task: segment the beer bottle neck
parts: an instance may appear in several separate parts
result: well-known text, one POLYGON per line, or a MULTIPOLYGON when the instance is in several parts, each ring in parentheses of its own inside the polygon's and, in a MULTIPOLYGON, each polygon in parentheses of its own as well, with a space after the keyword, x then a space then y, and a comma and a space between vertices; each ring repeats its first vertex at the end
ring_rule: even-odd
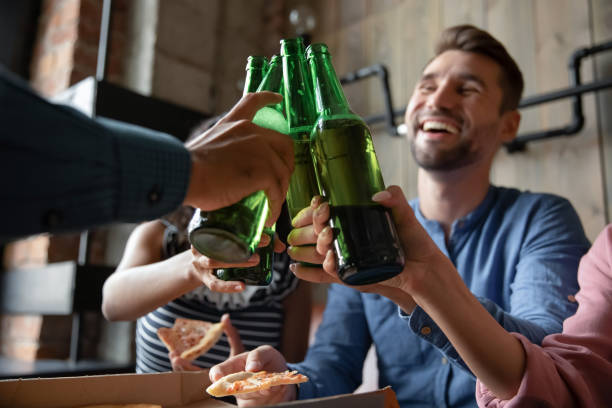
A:
POLYGON ((245 83, 243 91, 243 95, 247 93, 255 92, 260 84, 263 78, 266 71, 267 65, 267 60, 265 57, 255 56, 250 56, 247 63, 245 83))
POLYGON ((286 115, 289 124, 290 132, 298 131, 304 131, 309 132, 316 119, 315 106, 311 80, 306 66, 306 62, 304 56, 295 55, 290 56, 283 56, 283 71, 284 85, 286 101, 286 115))
MULTIPOLYGON (((255 115, 252 120, 254 124, 285 134, 289 133, 288 125, 284 112, 284 100, 277 104, 261 108, 255 115)), ((279 56, 275 56, 271 59, 269 68, 256 92, 265 91, 270 91, 282 94, 284 93, 283 86, 283 77, 282 64, 279 56)))
POLYGON ((280 58, 276 55, 271 58, 268 70, 262 80, 260 86, 255 90, 260 91, 270 91, 280 93, 282 93, 283 74, 282 65, 280 58))
POLYGON ((309 63, 311 72, 313 79, 313 84, 317 110, 317 115, 326 117, 335 116, 354 115, 350 108, 331 62, 331 56, 327 53, 320 53, 315 51, 309 55, 309 63))

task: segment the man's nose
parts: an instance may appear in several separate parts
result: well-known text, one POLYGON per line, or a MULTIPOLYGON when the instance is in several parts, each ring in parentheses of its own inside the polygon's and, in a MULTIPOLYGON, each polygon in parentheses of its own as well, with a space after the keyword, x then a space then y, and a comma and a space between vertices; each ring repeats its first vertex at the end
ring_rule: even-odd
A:
POLYGON ((428 109, 437 109, 444 108, 448 109, 453 108, 457 101, 457 94, 451 86, 447 84, 440 84, 435 91, 428 95, 427 104, 428 109))

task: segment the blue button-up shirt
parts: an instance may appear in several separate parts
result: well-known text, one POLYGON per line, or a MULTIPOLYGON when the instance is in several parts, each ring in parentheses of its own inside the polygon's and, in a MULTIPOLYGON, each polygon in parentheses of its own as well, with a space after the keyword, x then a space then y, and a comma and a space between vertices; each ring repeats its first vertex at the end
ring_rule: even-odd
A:
MULTIPOLYGON (((546 334, 562 331, 562 321, 576 311, 576 305, 567 298, 578 290, 576 272, 580 258, 590 247, 577 214, 567 200, 549 194, 536 194, 491 186, 485 199, 472 213, 454 222, 447 243, 442 226, 438 222, 426 219, 420 211, 418 199, 410 202, 418 219, 441 250, 451 259, 468 287, 484 306, 507 331, 521 333, 535 343, 539 343, 546 334)), ((328 303, 314 343, 303 362, 291 366, 310 377, 310 381, 301 385, 298 398, 303 399, 351 392, 361 384, 363 362, 371 344, 375 344, 378 361, 379 386, 392 386, 402 407, 470 407, 476 405, 474 397, 475 379, 446 337, 424 311, 417 307, 410 316, 403 314, 395 304, 382 296, 365 293, 340 285, 331 285, 328 294, 328 303)))

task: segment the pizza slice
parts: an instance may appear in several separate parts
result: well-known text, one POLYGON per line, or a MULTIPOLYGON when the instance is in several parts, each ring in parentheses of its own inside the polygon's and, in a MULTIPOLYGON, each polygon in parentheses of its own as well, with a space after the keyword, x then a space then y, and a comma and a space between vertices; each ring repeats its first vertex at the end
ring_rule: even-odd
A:
POLYGON ((222 322, 213 324, 205 321, 182 318, 177 318, 172 328, 162 327, 157 330, 157 334, 161 341, 165 344, 169 351, 175 351, 179 353, 181 358, 190 361, 207 352, 219 339, 223 333, 224 327, 222 322))
POLYGON ((304 375, 300 374, 296 371, 288 371, 277 373, 269 373, 265 371, 253 372, 242 371, 225 376, 216 381, 207 388, 206 392, 215 397, 221 397, 231 395, 253 392, 263 390, 280 385, 304 383, 310 379, 304 375))

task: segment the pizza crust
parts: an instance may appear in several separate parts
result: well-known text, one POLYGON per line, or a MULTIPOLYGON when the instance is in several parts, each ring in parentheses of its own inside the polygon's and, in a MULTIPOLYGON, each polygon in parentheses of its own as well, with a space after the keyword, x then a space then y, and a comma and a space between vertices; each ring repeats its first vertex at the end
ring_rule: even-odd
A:
POLYGON ((268 389, 274 386, 290 384, 296 384, 308 381, 308 377, 297 372, 298 371, 288 371, 277 373, 269 373, 265 371, 255 372, 248 372, 244 371, 231 374, 225 376, 216 381, 207 388, 206 392, 215 397, 220 397, 253 392, 268 389))
POLYGON ((219 339, 223 333, 224 327, 222 322, 213 324, 213 323, 197 320, 181 318, 176 318, 173 328, 162 327, 157 330, 158 337, 165 344, 169 351, 175 351, 179 353, 181 358, 190 361, 205 353, 213 347, 219 339))

